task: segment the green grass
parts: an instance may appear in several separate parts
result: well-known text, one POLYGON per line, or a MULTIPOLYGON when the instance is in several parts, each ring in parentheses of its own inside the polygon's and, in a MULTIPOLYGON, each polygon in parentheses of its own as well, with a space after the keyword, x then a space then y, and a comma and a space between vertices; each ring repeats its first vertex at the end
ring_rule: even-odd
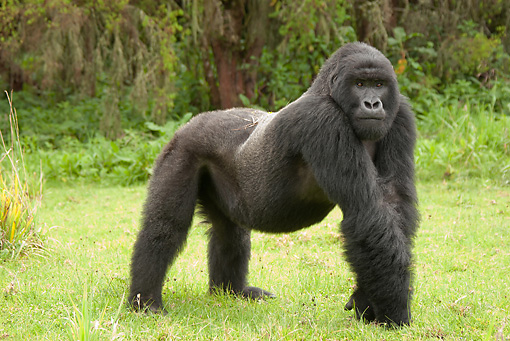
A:
POLYGON ((510 116, 495 112, 494 107, 474 102, 463 104, 456 102, 452 103, 445 99, 443 99, 435 104, 435 109, 417 121, 420 138, 418 140, 415 152, 416 166, 418 177, 424 179, 439 179, 444 178, 455 180, 478 178, 495 180, 504 185, 510 185, 510 116))
POLYGON ((164 300, 169 316, 149 315, 130 312, 122 302, 128 288, 130 254, 139 226, 139 216, 145 193, 144 187, 123 188, 119 187, 101 188, 97 185, 47 188, 37 219, 44 226, 47 252, 0 264, 0 338, 8 340, 33 339, 59 340, 68 338, 108 340, 134 339, 139 340, 163 339, 202 340, 315 340, 322 339, 345 340, 506 340, 510 335, 510 195, 507 187, 498 187, 478 180, 466 182, 419 183, 420 206, 422 220, 415 247, 415 294, 412 307, 414 323, 410 327, 393 330, 358 322, 342 308, 352 291, 354 278, 342 256, 338 226, 342 214, 336 210, 320 224, 290 235, 275 235, 253 234, 252 260, 250 264, 250 283, 276 293, 278 298, 260 303, 207 294, 206 237, 207 225, 196 219, 186 247, 168 274, 164 290, 164 300))

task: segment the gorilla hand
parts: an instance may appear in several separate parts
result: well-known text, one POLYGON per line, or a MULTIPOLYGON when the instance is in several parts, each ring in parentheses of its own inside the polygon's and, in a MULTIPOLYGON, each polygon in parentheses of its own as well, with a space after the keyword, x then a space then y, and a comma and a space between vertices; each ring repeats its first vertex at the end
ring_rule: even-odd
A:
POLYGON ((367 322, 371 322, 375 320, 375 313, 372 305, 366 296, 366 294, 359 288, 357 288, 348 301, 344 308, 346 310, 350 310, 355 309, 356 318, 361 320, 362 319, 367 322))

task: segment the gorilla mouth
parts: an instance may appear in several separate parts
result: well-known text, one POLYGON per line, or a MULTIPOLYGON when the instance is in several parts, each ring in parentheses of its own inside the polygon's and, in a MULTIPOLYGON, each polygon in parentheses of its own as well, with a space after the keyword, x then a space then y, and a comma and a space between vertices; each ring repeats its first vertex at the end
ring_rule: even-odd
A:
POLYGON ((364 116, 356 118, 361 121, 380 121, 384 120, 384 117, 382 116, 364 116))
POLYGON ((379 121, 384 120, 386 116, 384 112, 365 112, 361 111, 355 116, 357 120, 364 121, 379 121))

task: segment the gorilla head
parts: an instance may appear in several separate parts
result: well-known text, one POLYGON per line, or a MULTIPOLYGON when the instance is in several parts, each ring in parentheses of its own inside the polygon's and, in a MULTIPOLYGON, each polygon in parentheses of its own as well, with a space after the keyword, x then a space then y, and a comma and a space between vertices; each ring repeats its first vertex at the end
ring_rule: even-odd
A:
POLYGON ((354 131, 361 141, 378 141, 386 135, 391 127, 400 106, 400 98, 396 75, 390 62, 380 51, 364 43, 351 43, 336 51, 326 62, 317 78, 306 94, 313 94, 330 95, 348 117, 354 131))
POLYGON ((378 141, 388 133, 399 108, 400 98, 395 73, 389 61, 377 50, 370 48, 370 53, 357 53, 346 56, 336 71, 332 76, 330 82, 331 96, 349 118, 354 131, 360 140, 378 141))

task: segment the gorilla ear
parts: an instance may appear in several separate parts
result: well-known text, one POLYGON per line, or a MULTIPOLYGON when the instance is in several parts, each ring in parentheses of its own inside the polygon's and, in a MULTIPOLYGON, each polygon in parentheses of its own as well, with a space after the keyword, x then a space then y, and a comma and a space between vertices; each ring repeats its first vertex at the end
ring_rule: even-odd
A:
POLYGON ((336 71, 329 76, 329 89, 331 94, 332 89, 336 88, 335 87, 334 84, 337 80, 338 78, 338 74, 336 71))

